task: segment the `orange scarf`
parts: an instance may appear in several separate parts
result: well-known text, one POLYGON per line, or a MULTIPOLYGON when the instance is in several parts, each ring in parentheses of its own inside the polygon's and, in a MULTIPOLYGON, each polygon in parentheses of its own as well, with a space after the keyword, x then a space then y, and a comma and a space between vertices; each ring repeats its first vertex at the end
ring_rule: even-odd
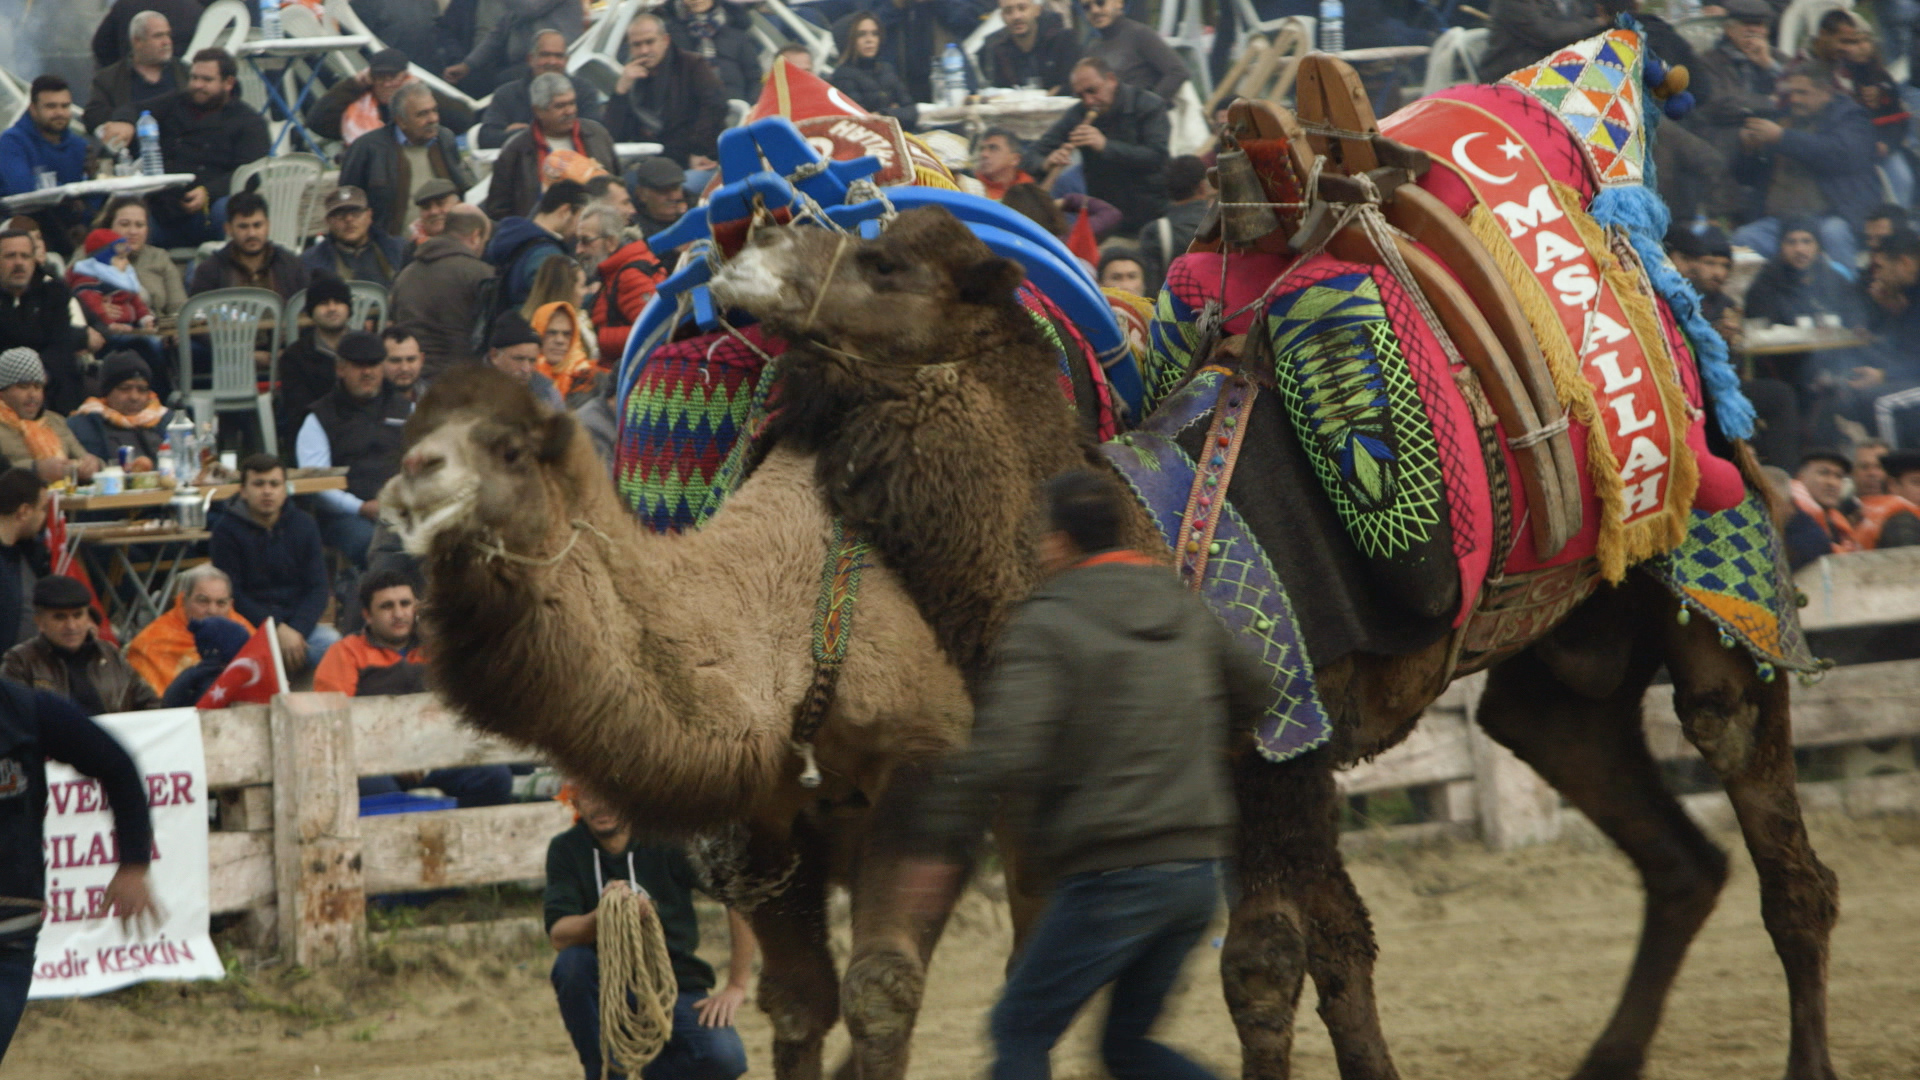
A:
POLYGON ((0 400, 0 424, 18 431, 22 434, 32 458, 36 461, 67 457, 59 436, 46 422, 44 409, 41 417, 30 421, 22 420, 12 407, 0 400))
POLYGON ((142 429, 156 427, 165 416, 168 410, 155 394, 147 406, 131 416, 123 414, 106 405, 99 397, 89 398, 75 410, 75 414, 97 414, 113 426, 124 429, 142 429))
POLYGON ((563 310, 570 319, 572 328, 572 338, 565 358, 557 365, 548 361, 543 353, 537 364, 537 369, 553 383, 563 399, 572 392, 587 388, 593 379, 594 365, 583 343, 581 315, 572 305, 564 301, 554 301, 537 308, 530 322, 533 329, 544 336, 547 327, 555 313, 563 310))

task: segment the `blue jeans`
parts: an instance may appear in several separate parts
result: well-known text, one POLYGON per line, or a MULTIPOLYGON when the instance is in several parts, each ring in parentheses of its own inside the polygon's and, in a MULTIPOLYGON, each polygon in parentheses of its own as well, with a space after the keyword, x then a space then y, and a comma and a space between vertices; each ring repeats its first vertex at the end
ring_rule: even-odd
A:
MULTIPOLYGON (((506 764, 438 769, 427 772, 424 778, 425 786, 436 788, 458 800, 459 809, 503 805, 512 802, 512 768, 506 764)), ((394 775, 359 777, 358 794, 362 797, 399 792, 403 790, 394 775)))
MULTIPOLYGON (((1849 280, 1854 279, 1858 242, 1846 221, 1838 216, 1817 217, 1816 231, 1824 253, 1849 280)), ((1781 237, 1781 219, 1773 217, 1764 217, 1737 228, 1730 239, 1733 244, 1750 248, 1770 260, 1777 256, 1781 237)))
POLYGON ((0 1061, 3 1061, 24 1009, 33 974, 37 933, 25 936, 22 940, 0 943, 0 1061))
POLYGON ((329 648, 341 639, 339 632, 331 625, 322 623, 315 626, 312 632, 305 636, 307 647, 307 669, 316 669, 329 648))
POLYGON ((366 569, 369 550, 375 530, 375 522, 356 512, 343 511, 322 501, 315 506, 317 520, 325 545, 340 551, 357 569, 366 569))
MULTIPOLYGON (((675 1004, 671 1039, 659 1055, 641 1071, 642 1080, 734 1080, 748 1070, 745 1050, 737 1032, 732 1027, 710 1028, 700 1026, 694 1004, 708 996, 703 992, 681 992, 675 1004)), ((585 1080, 599 1080, 603 1066, 600 1055, 599 988, 597 953, 591 946, 575 945, 558 953, 551 974, 563 1022, 584 1068, 585 1080)))
POLYGON ((1049 1052, 1083 1005, 1109 982, 1115 986, 1101 1046, 1102 1061, 1115 1080, 1214 1080, 1207 1070, 1148 1036, 1184 961, 1210 923, 1218 901, 1217 862, 1208 860, 1166 863, 1068 877, 1060 883, 1015 966, 989 1019, 995 1051, 991 1080, 1046 1080, 1050 1075, 1049 1052))
POLYGON ((150 243, 163 248, 196 247, 201 244, 225 239, 224 229, 228 196, 214 201, 206 211, 176 216, 156 214, 152 216, 150 243))

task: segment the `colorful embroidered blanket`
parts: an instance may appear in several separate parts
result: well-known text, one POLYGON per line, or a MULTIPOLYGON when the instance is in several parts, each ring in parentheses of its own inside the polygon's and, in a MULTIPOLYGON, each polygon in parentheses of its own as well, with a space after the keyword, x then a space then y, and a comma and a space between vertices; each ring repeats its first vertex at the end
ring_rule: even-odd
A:
MULTIPOLYGON (((1267 710, 1255 733, 1260 752, 1268 759, 1280 762, 1325 744, 1331 729, 1312 682, 1312 666, 1291 604, 1270 560, 1232 504, 1225 503, 1212 537, 1201 595, 1241 644, 1262 661, 1269 673, 1267 710)), ((1222 374, 1215 368, 1198 375, 1139 429, 1102 445, 1102 449, 1171 544, 1179 532, 1195 474, 1195 462, 1174 440, 1183 429, 1206 422, 1218 396, 1222 374)))
POLYGON ((1830 665, 1813 657, 1798 621, 1797 593, 1786 562, 1784 548, 1763 500, 1751 492, 1739 505, 1717 513, 1694 512, 1687 538, 1672 551, 1643 563, 1643 568, 1684 603, 1683 618, 1690 612, 1709 618, 1722 630, 1722 644, 1730 647, 1737 641, 1754 656, 1763 679, 1771 679, 1776 668, 1815 674, 1830 665))

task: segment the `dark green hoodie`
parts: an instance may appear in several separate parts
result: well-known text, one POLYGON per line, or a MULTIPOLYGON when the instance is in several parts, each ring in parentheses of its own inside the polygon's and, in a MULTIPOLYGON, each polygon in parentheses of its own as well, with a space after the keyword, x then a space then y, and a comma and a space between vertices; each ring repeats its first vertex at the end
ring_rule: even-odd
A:
POLYGON ((1225 763, 1230 726, 1251 727, 1265 675, 1230 639, 1227 631, 1166 566, 1098 561, 1065 571, 1043 584, 1018 612, 999 648, 997 664, 982 689, 969 749, 945 763, 924 805, 920 826, 926 848, 950 852, 973 842, 984 829, 996 795, 1016 796, 1031 808, 1027 828, 1036 861, 1061 876, 1172 861, 1217 858, 1228 854, 1236 811, 1225 763))

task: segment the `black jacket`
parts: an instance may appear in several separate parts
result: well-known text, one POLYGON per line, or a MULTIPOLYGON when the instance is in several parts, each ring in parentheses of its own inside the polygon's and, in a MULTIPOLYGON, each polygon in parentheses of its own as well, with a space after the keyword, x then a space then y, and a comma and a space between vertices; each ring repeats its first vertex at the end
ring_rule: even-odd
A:
POLYGON ((313 404, 311 413, 327 436, 332 466, 347 466, 347 491, 360 500, 376 499, 383 484, 398 472, 403 445, 402 428, 413 409, 409 400, 386 384, 373 398, 363 401, 352 398, 337 385, 313 404))
POLYGON ((325 608, 328 597, 328 579, 317 522, 305 511, 288 503, 271 529, 257 523, 236 495, 213 526, 210 544, 211 562, 232 578, 234 608, 257 627, 271 616, 305 636, 311 633, 325 608))
POLYGON ((295 341, 284 349, 279 359, 278 375, 280 390, 280 429, 282 445, 293 446, 295 435, 316 401, 328 394, 336 384, 335 366, 338 355, 317 343, 315 327, 309 326, 302 329, 295 341))
POLYGON ((714 66, 726 98, 754 102, 758 97, 763 76, 759 59, 759 46, 747 31, 734 24, 724 5, 716 4, 710 11, 720 23, 710 36, 700 37, 689 20, 673 19, 668 22, 669 35, 677 48, 700 56, 714 66))
MULTIPOLYGON (((159 125, 162 156, 167 173, 191 172, 213 201, 229 195, 232 173, 239 167, 267 156, 271 146, 265 119, 235 96, 219 109, 207 111, 194 107, 184 89, 144 104, 159 125)), ((178 216, 185 189, 170 189, 147 197, 161 216, 178 216)), ((143 108, 129 104, 120 108, 112 119, 134 124, 143 108)), ((137 136, 130 150, 137 157, 140 152, 137 136)))
POLYGON ((1004 28, 987 37, 977 57, 988 84, 995 87, 1023 87, 1031 80, 1052 93, 1066 93, 1070 83, 1071 71, 1081 54, 1077 40, 1058 14, 1043 9, 1037 21, 1035 42, 1031 51, 1022 50, 1013 39, 1010 31, 1004 28))
POLYGON ((436 73, 462 58, 466 46, 459 42, 452 19, 443 20, 439 4, 432 0, 378 0, 378 2, 357 4, 354 9, 372 34, 388 47, 399 49, 415 64, 436 73))
POLYGON ((84 125, 91 131, 110 120, 124 107, 134 108, 136 117, 138 106, 185 87, 188 79, 188 66, 176 60, 171 62, 172 81, 170 87, 135 103, 134 96, 136 74, 130 57, 98 70, 92 82, 88 100, 81 118, 84 125))
MULTIPOLYGON (((1122 82, 1117 86, 1112 106, 1099 114, 1093 125, 1108 137, 1103 150, 1082 149, 1087 193, 1122 210, 1121 230, 1132 235, 1165 211, 1165 170, 1169 155, 1170 126, 1165 102, 1153 94, 1122 82)), ((1082 122, 1088 110, 1084 103, 1075 103, 1029 149, 1026 170, 1039 176, 1047 156, 1066 143, 1069 133, 1082 122)))
POLYGON ((0 347, 26 346, 38 351, 47 373, 47 407, 62 414, 70 413, 85 397, 76 355, 84 345, 84 332, 72 324, 69 308, 72 295, 64 284, 37 268, 24 291, 18 296, 0 288, 0 347))
MULTIPOLYGON (((40 901, 45 896, 47 859, 43 844, 44 821, 49 799, 45 762, 59 761, 100 782, 105 802, 112 808, 121 864, 145 865, 150 862, 153 836, 144 782, 133 760, 118 742, 72 704, 50 693, 33 691, 12 682, 0 682, 0 897, 15 898, 0 901, 0 920, 8 920, 37 910, 14 900, 40 901)), ((37 927, 0 936, 7 943, 30 941, 39 933, 37 927)))
POLYGON ((1800 316, 1818 317, 1837 314, 1845 327, 1862 328, 1868 324, 1869 314, 1859 288, 1841 275, 1822 253, 1804 270, 1795 269, 1777 257, 1762 267, 1749 287, 1745 300, 1745 318, 1766 320, 1772 325, 1793 325, 1800 316))
POLYGON ((545 29, 557 30, 569 44, 580 35, 583 29, 577 0, 501 0, 504 11, 487 36, 475 43, 462 62, 478 71, 497 70, 522 62, 530 51, 534 35, 545 29))
POLYGON ((91 49, 98 68, 108 66, 128 56, 131 48, 130 29, 133 16, 150 9, 168 18, 174 46, 174 59, 182 59, 194 36, 198 22, 205 8, 201 0, 116 0, 96 29, 91 40, 91 49))
POLYGON ((861 107, 873 113, 892 116, 899 120, 904 127, 910 130, 917 125, 917 107, 905 84, 891 65, 882 59, 852 59, 841 63, 827 77, 827 81, 861 107))
MULTIPOLYGON (((411 176, 407 158, 401 151, 397 126, 390 126, 365 134, 351 144, 342 165, 339 184, 360 187, 367 197, 374 216, 374 229, 398 237, 405 229, 408 205, 419 180, 411 176)), ((462 164, 453 132, 442 124, 428 149, 435 177, 449 179, 462 194, 475 183, 462 164)))
POLYGON ((726 120, 726 97, 715 69, 698 55, 675 48, 668 51, 666 62, 645 79, 636 80, 627 93, 610 99, 605 114, 606 125, 616 142, 657 142, 663 145, 663 154, 686 168, 693 154, 712 158, 717 152, 717 140, 726 120))
POLYGON ((942 767, 923 804, 918 847, 950 853, 979 839, 998 793, 1029 798, 1036 855, 1061 877, 1180 860, 1221 858, 1230 851, 1235 809, 1225 769, 1232 727, 1252 727, 1265 672, 1235 644, 1207 606, 1163 566, 1110 564, 1071 568, 1041 585, 1012 619, 981 693, 969 747, 942 767))
MULTIPOLYGON (((510 136, 507 128, 512 125, 532 125, 533 113, 530 98, 530 77, 502 84, 493 91, 488 107, 481 116, 478 147, 490 149, 502 147, 510 136)), ((568 78, 575 92, 579 118, 602 123, 606 98, 591 84, 569 73, 568 78)))
POLYGON ((1607 27, 1611 21, 1594 13, 1591 6, 1550 0, 1491 0, 1489 45, 1478 67, 1482 81, 1497 82, 1513 71, 1537 62, 1558 49, 1599 33, 1607 27))
MULTIPOLYGON (((306 126, 319 135, 336 140, 342 138, 342 123, 346 110, 367 90, 352 80, 342 80, 331 88, 309 107, 305 120, 306 126)), ((463 133, 475 123, 475 111, 462 101, 435 90, 433 94, 442 126, 463 133)), ((378 108, 381 121, 391 124, 390 108, 382 103, 378 108)))
POLYGON ((1086 48, 1086 55, 1103 58, 1123 84, 1150 92, 1159 99, 1163 110, 1171 105, 1180 88, 1192 76, 1186 65, 1154 29, 1129 18, 1121 17, 1093 35, 1086 48))

